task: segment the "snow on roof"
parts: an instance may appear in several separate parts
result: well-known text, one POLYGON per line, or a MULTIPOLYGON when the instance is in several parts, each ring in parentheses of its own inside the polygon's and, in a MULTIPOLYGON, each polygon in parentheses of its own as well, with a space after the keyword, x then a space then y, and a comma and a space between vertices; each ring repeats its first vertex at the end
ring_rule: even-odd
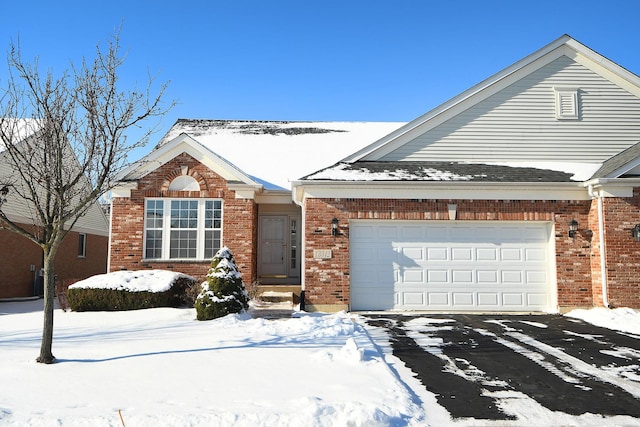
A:
MULTIPOLYGON (((6 133, 7 135, 12 137, 14 143, 20 141, 35 133, 39 128, 39 120, 31 118, 0 118, 0 126, 2 129, 2 134, 6 133)), ((0 152, 5 151, 5 145, 2 139, 0 139, 0 152)))
POLYGON ((596 164, 575 164, 547 162, 543 163, 528 163, 522 162, 494 164, 455 162, 414 162, 402 161, 388 162, 361 161, 352 163, 340 163, 302 178, 308 180, 351 181, 472 181, 495 182, 559 182, 584 181, 590 178, 600 165, 596 164))
POLYGON ((171 271, 161 270, 140 270, 138 271, 117 271, 93 276, 77 282, 70 286, 70 288, 91 289, 102 289, 125 290, 131 292, 140 292, 144 291, 151 292, 163 292, 169 290, 174 282, 179 278, 188 276, 184 274, 171 271))
POLYGON ((285 189, 290 189, 290 182, 320 169, 331 165, 348 155, 381 138, 404 124, 395 122, 313 122, 277 121, 197 120, 179 119, 158 144, 157 149, 182 133, 186 133, 212 151, 233 164, 244 172, 259 180, 268 182, 285 189))

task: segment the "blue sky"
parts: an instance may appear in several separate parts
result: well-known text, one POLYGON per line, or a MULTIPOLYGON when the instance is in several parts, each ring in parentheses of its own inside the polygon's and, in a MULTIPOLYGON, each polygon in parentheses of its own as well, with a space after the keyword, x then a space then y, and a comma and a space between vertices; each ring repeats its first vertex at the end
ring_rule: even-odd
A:
MULTIPOLYGON (((640 0, 523 1, 515 0, 389 0, 259 1, 255 0, 162 2, 141 0, 99 2, 81 1, 41 1, 22 2, 4 0, 0 17, 0 51, 6 52, 11 41, 20 41, 23 58, 39 57, 40 65, 59 73, 84 56, 92 59, 97 42, 104 43, 122 22, 121 44, 128 53, 121 77, 126 88, 146 80, 148 71, 170 84, 165 100, 175 99, 180 103, 162 119, 157 133, 150 143, 154 144, 178 118, 272 120, 371 121, 409 121, 565 34, 569 35, 636 74, 640 74, 640 33, 638 27, 640 0)), ((7 81, 6 60, 0 60, 0 88, 7 81)))

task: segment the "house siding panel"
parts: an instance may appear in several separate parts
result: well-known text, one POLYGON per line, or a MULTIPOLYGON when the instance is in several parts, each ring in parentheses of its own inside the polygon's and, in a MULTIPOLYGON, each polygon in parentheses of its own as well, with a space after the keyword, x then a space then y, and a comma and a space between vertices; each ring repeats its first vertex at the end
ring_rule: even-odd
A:
POLYGON ((210 260, 200 261, 189 261, 145 260, 143 256, 144 234, 144 200, 149 197, 214 198, 223 198, 223 221, 222 244, 232 250, 244 282, 251 283, 256 279, 256 259, 255 245, 257 229, 257 206, 254 200, 236 198, 235 191, 229 190, 225 180, 188 154, 182 153, 138 181, 138 190, 131 190, 131 196, 114 198, 112 202, 112 223, 110 265, 110 271, 150 269, 164 269, 178 271, 192 276, 198 279, 204 279, 210 266, 210 260), (188 173, 200 183, 200 191, 169 191, 168 186, 172 179, 182 174, 183 167, 187 168, 188 173))
POLYGON ((601 162, 640 141, 640 99, 566 56, 562 56, 494 95, 478 103, 464 112, 432 129, 380 159, 384 161, 464 161, 487 162, 514 161, 553 161, 560 157, 570 158, 576 162, 601 162), (555 114, 555 100, 554 87, 569 87, 578 89, 579 120, 557 120, 555 114))

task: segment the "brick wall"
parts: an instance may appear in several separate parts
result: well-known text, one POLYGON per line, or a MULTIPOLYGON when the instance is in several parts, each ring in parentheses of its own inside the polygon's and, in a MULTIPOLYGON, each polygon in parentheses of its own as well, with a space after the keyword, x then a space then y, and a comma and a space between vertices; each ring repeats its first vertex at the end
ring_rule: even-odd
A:
MULTIPOLYGON (((27 297, 34 295, 34 275, 42 266, 42 249, 34 243, 25 238, 7 230, 0 230, 0 240, 2 244, 0 250, 0 298, 27 297), (31 265, 34 265, 35 272, 31 272, 31 265)), ((108 237, 88 234, 86 245, 86 258, 78 257, 78 233, 71 232, 66 237, 58 251, 55 261, 55 273, 60 281, 83 279, 92 275, 106 273, 107 264, 108 237)))
POLYGON ((558 294, 558 304, 562 307, 585 307, 593 305, 592 275, 592 234, 588 232, 593 217, 590 201, 536 201, 506 200, 502 201, 480 200, 411 200, 389 199, 306 199, 305 240, 305 294, 307 303, 316 307, 329 306, 345 309, 349 303, 349 219, 411 220, 449 220, 448 204, 457 204, 457 220, 516 221, 552 221, 555 225, 555 240, 558 294), (332 249, 332 259, 318 260, 313 257, 313 249, 332 249), (576 218, 580 229, 575 238, 568 238, 568 222, 576 218), (333 216, 340 220, 340 235, 335 238, 331 235, 330 223, 333 216))
POLYGON ((607 270, 607 284, 609 303, 611 307, 627 307, 640 308, 640 242, 636 242, 631 235, 631 229, 640 222, 640 189, 636 188, 632 198, 604 198, 606 252, 607 270))
POLYGON ((137 190, 131 190, 131 198, 114 198, 112 204, 112 225, 110 270, 164 269, 178 271, 200 279, 204 278, 209 268, 210 260, 193 262, 176 261, 172 262, 143 260, 144 234, 144 209, 145 199, 149 197, 193 198, 223 198, 223 217, 222 244, 230 248, 233 253, 245 283, 252 283, 256 277, 256 259, 257 207, 254 200, 246 199, 236 199, 235 192, 229 189, 225 180, 189 155, 182 153, 140 180, 137 190), (200 183, 200 191, 169 191, 169 185, 172 180, 186 172, 200 183))

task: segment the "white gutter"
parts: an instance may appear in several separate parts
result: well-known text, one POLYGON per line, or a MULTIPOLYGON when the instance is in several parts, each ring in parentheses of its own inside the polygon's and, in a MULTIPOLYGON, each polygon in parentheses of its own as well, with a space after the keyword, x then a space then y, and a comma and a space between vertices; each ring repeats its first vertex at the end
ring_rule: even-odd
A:
POLYGON ((301 218, 300 249, 300 260, 301 264, 300 269, 301 288, 300 303, 300 311, 306 311, 305 290, 305 280, 306 276, 305 272, 306 260, 306 210, 304 201, 297 199, 295 195, 298 188, 294 186, 292 192, 293 200, 301 209, 301 218))
POLYGON ((589 195, 593 198, 597 198, 598 224, 598 229, 600 245, 600 255, 601 275, 602 293, 603 305, 607 308, 609 308, 608 293, 607 270, 605 238, 604 233, 603 197, 602 190, 598 191, 599 192, 594 191, 593 184, 589 184, 588 189, 589 195))

